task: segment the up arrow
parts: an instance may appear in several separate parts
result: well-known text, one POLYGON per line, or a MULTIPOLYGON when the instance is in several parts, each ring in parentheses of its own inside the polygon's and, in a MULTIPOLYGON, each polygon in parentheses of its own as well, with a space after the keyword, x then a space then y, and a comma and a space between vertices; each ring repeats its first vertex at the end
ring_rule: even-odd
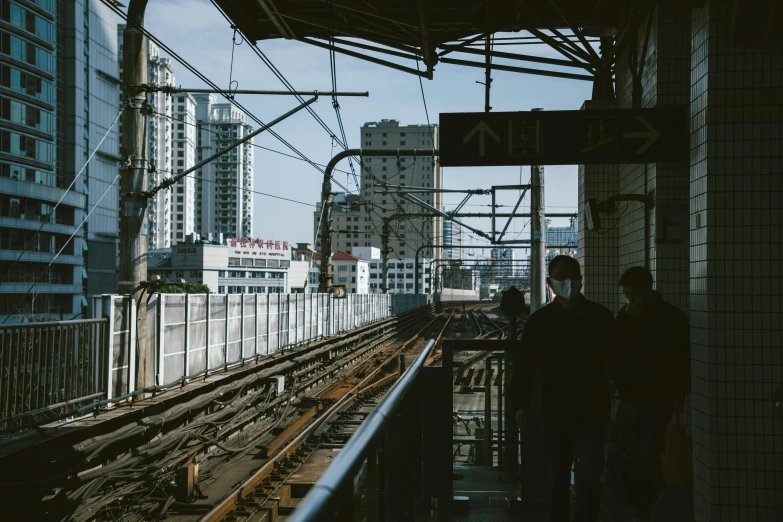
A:
POLYGON ((477 132, 479 137, 479 157, 485 157, 485 134, 489 134, 490 137, 499 144, 501 143, 500 137, 481 119, 478 124, 463 138, 463 145, 466 144, 477 132))
POLYGON ((636 118, 647 130, 644 132, 625 132, 622 134, 624 138, 648 138, 637 150, 636 153, 641 154, 644 152, 660 137, 661 133, 654 127, 642 116, 636 116, 636 118))

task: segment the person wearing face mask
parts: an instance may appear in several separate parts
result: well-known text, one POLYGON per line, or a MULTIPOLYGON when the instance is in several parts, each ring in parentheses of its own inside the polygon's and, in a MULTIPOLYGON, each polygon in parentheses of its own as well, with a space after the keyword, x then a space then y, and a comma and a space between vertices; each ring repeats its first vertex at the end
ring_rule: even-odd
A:
POLYGON ((601 505, 602 485, 600 478, 605 465, 604 444, 607 425, 610 419, 611 394, 606 372, 607 368, 622 397, 631 398, 634 392, 634 382, 619 349, 615 319, 610 310, 585 298, 581 293, 581 275, 578 261, 562 254, 550 261, 547 282, 556 296, 553 302, 533 313, 525 322, 520 349, 513 363, 511 390, 518 404, 516 417, 519 428, 526 432, 536 368, 541 368, 543 375, 542 400, 548 471, 548 506, 550 522, 595 522, 601 505), (571 519, 570 479, 572 463, 574 467, 576 501, 571 519))
POLYGON ((629 485, 627 503, 634 508, 637 521, 649 520, 651 510, 663 490, 662 459, 666 432, 672 413, 680 414, 685 396, 690 390, 690 333, 687 315, 674 306, 664 301, 660 293, 653 290, 653 277, 648 269, 641 267, 632 267, 625 272, 619 282, 628 303, 617 314, 620 343, 629 366, 641 376, 639 394, 636 401, 623 401, 621 409, 637 437, 638 455, 632 455, 639 460, 632 468, 636 471, 629 485))

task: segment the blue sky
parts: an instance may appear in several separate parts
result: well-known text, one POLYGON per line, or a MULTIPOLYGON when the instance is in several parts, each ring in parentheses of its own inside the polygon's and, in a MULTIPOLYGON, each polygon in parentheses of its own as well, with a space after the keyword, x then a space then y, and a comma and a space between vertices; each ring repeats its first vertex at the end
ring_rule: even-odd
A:
MULTIPOLYGON (((229 87, 233 31, 208 0, 152 0, 147 8, 146 28, 220 87, 229 87)), ((369 91, 369 98, 341 98, 340 106, 349 146, 359 147, 359 128, 363 123, 387 118, 399 120, 403 125, 427 123, 418 77, 378 65, 337 54, 337 81, 339 90, 369 91)), ((493 71, 492 111, 523 111, 538 107, 548 110, 578 109, 591 94, 591 82, 493 71)), ((255 190, 314 204, 320 197, 321 174, 308 163, 256 148, 255 155, 255 190)), ((484 72, 480 69, 441 64, 436 67, 433 81, 422 80, 431 123, 437 123, 440 112, 479 112, 484 110, 484 89, 475 81, 484 81, 484 72)), ((259 46, 297 90, 331 90, 329 51, 293 41, 273 40, 259 42, 259 46)), ((255 195, 254 233, 265 238, 308 243, 312 238, 313 208, 255 195)), ((315 162, 325 164, 337 149, 324 129, 304 110, 275 127, 276 131, 315 162)), ((529 182, 530 167, 487 168, 444 168, 445 188, 486 188, 493 185, 529 182)), ((575 212, 577 204, 577 166, 552 166, 545 169, 546 206, 550 212, 575 212)), ((281 90, 283 86, 251 50, 246 42, 234 48, 233 77, 239 88, 281 90)), ((294 97, 237 95, 237 100, 263 121, 269 121, 298 105, 294 97)), ((312 107, 336 133, 338 128, 331 100, 325 96, 312 107)), ((202 83, 180 65, 174 63, 177 84, 186 87, 204 87, 202 83)), ((504 47, 504 51, 559 57, 548 46, 526 46, 522 48, 504 47)), ((271 135, 261 134, 254 143, 291 154, 289 150, 271 135)), ((510 231, 526 236, 524 229, 525 220, 519 219, 512 224, 510 231)), ((489 220, 470 220, 471 226, 489 229, 489 220)), ((474 197, 468 205, 488 205, 490 199, 474 197)), ((513 206, 516 196, 510 194, 497 202, 513 206)), ((460 195, 445 197, 447 207, 459 203, 460 195)), ((469 206, 465 210, 488 213, 488 206, 469 206)), ((337 179, 345 184, 347 175, 339 173, 337 179)), ((347 162, 340 166, 347 170, 347 162)))

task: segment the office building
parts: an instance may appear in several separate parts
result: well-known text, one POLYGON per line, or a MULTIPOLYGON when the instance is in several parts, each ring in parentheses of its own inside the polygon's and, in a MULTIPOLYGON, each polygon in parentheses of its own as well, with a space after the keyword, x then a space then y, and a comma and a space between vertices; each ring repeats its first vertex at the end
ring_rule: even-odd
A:
POLYGON ((85 294, 112 292, 117 290, 117 258, 119 184, 115 182, 119 164, 117 126, 111 127, 118 113, 119 85, 117 66, 116 17, 98 0, 40 0, 36 2, 4 1, 0 6, 0 278, 0 317, 11 322, 68 319, 80 316, 86 307, 85 294), (105 141, 87 165, 87 161, 105 135, 105 141), (88 212, 92 212, 88 223, 80 227, 88 212))
MULTIPOLYGON (((252 237, 253 200, 251 191, 253 187, 253 146, 250 140, 196 171, 195 187, 196 201, 195 230, 203 236, 210 232, 222 233, 229 236, 252 237)), ((216 96, 208 93, 194 96, 196 103, 196 117, 198 128, 196 138, 196 162, 204 159, 251 133, 254 128, 245 122, 245 114, 229 103, 216 103, 216 96)))
POLYGON ((345 286, 346 293, 352 293, 365 294, 369 293, 369 263, 361 258, 343 252, 337 251, 331 258, 330 265, 333 281, 332 285, 345 286))
POLYGON ((292 260, 292 250, 288 242, 233 238, 227 239, 222 243, 192 242, 188 239, 168 249, 161 249, 149 252, 148 271, 150 277, 157 275, 164 277, 169 281, 183 280, 207 285, 212 293, 226 294, 257 293, 282 293, 303 292, 309 266, 307 262, 292 260))
MULTIPOLYGON (((367 122, 361 128, 361 147, 368 149, 389 149, 389 155, 381 157, 363 157, 364 167, 361 172, 362 200, 367 203, 362 206, 362 217, 358 237, 353 240, 360 246, 382 247, 381 233, 384 219, 403 213, 430 213, 425 208, 404 200, 392 192, 410 187, 433 188, 443 188, 443 178, 438 159, 430 152, 438 147, 439 129, 437 125, 413 125, 401 126, 397 120, 384 119, 379 122, 367 122), (397 149, 416 149, 420 155, 414 156, 397 156, 397 149), (378 193, 378 183, 388 183, 390 190, 388 194, 378 193)), ((407 219, 394 219, 390 221, 391 232, 389 241, 390 255, 402 258, 413 258, 420 247, 441 243, 442 231, 442 217, 419 217, 407 219)), ((442 193, 419 193, 414 196, 438 210, 443 210, 442 193)), ((419 256, 432 258, 432 249, 423 247, 419 256)))
POLYGON ((555 227, 551 226, 551 220, 546 219, 546 248, 552 247, 556 248, 569 247, 575 250, 578 248, 578 229, 576 216, 570 219, 570 226, 555 227))
POLYGON ((463 258, 462 243, 462 226, 450 220, 443 220, 443 258, 459 260, 463 258))
MULTIPOLYGON (((353 194, 338 193, 333 196, 333 204, 331 210, 331 243, 332 251, 343 251, 351 254, 353 248, 364 244, 364 217, 361 210, 361 196, 353 194)), ((313 224, 314 244, 320 253, 320 224, 322 203, 318 201, 313 216, 313 224)))
MULTIPOLYGON (((393 256, 388 259, 388 293, 406 293, 411 294, 415 292, 415 258, 398 258, 393 256)), ((369 263, 369 293, 383 293, 383 271, 381 249, 373 247, 357 247, 353 249, 354 255, 369 263)), ((428 294, 432 292, 431 282, 432 259, 420 257, 419 262, 419 292, 428 294)))
POLYGON ((493 248, 491 251, 491 257, 493 262, 494 274, 495 278, 509 278, 517 276, 520 271, 521 267, 516 261, 517 255, 517 250, 509 248, 493 248))

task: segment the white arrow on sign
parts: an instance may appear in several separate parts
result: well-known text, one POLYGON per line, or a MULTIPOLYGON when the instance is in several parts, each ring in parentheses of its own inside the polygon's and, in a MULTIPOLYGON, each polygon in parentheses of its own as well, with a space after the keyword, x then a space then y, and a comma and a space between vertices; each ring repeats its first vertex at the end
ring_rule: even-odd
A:
POLYGON ((489 134, 490 137, 499 144, 501 143, 500 137, 482 120, 463 138, 463 145, 467 143, 477 132, 479 136, 479 157, 485 156, 485 134, 489 134))
POLYGON ((624 138, 647 138, 647 141, 642 144, 636 152, 638 155, 645 151, 660 137, 661 133, 642 116, 636 116, 636 119, 648 130, 644 132, 625 132, 622 134, 624 138))

